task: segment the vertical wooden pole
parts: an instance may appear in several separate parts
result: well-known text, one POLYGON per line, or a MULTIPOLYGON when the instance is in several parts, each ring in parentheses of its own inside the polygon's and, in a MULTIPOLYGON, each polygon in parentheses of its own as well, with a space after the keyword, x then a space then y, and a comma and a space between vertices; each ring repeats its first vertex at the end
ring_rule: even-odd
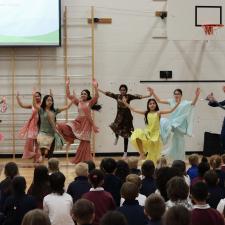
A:
POLYGON ((16 154, 15 149, 15 71, 16 67, 15 62, 15 50, 16 49, 12 48, 11 55, 11 68, 12 72, 11 87, 12 103, 12 140, 13 156, 13 160, 15 160, 15 152, 16 154))
MULTIPOLYGON (((92 81, 95 77, 95 47, 94 49, 95 45, 95 35, 94 30, 95 26, 94 21, 94 6, 92 6, 91 9, 91 35, 92 33, 91 38, 92 54, 92 81)), ((92 149, 93 157, 95 157, 95 141, 96 141, 95 137, 95 133, 93 131, 92 140, 92 149)), ((93 117, 93 121, 95 121, 95 115, 93 111, 92 115, 93 117)), ((94 90, 92 86, 92 97, 94 94, 94 90)))
MULTIPOLYGON (((65 6, 64 12, 63 23, 64 27, 63 25, 64 30, 63 28, 64 33, 63 38, 64 41, 63 42, 64 58, 64 77, 65 87, 66 85, 66 81, 68 77, 68 48, 67 44, 68 46, 67 37, 67 6, 65 6)), ((66 152, 67 164, 69 160, 68 154, 68 150, 66 147, 66 152)), ((68 104, 67 96, 66 95, 66 90, 65 92, 65 104, 68 104)), ((68 110, 66 110, 66 122, 68 122, 68 110)))
POLYGON ((38 51, 38 89, 41 93, 42 78, 41 80, 42 76, 41 78, 42 72, 42 64, 41 53, 41 49, 39 46, 38 51))

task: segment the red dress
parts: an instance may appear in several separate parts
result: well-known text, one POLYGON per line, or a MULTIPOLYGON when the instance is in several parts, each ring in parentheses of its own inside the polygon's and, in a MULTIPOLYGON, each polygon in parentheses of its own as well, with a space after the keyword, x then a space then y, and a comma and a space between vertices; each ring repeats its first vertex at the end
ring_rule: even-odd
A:
POLYGON ((97 97, 95 97, 89 101, 74 101, 74 104, 78 106, 78 116, 72 121, 68 123, 60 123, 56 126, 61 134, 67 142, 72 144, 73 143, 75 139, 79 139, 80 141, 76 154, 72 161, 74 163, 78 163, 82 161, 92 160, 90 141, 91 138, 92 128, 94 132, 98 132, 98 128, 95 125, 92 119, 91 114, 91 108, 97 101, 97 97))

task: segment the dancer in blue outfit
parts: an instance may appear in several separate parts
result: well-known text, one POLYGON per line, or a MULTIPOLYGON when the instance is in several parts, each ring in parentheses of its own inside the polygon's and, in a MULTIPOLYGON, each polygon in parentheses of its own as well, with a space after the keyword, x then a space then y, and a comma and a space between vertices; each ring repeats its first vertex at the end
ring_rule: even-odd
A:
POLYGON ((171 134, 173 132, 172 142, 170 148, 164 153, 172 160, 185 160, 185 145, 184 136, 187 135, 192 136, 193 114, 193 109, 197 101, 200 94, 200 88, 196 88, 194 99, 191 101, 186 100, 182 100, 182 89, 175 89, 173 93, 175 98, 171 99, 163 100, 157 96, 152 88, 149 88, 149 91, 151 91, 157 102, 164 104, 169 104, 173 108, 180 100, 180 103, 176 110, 172 113, 168 119, 162 118, 160 122, 161 136, 163 142, 165 145, 168 141, 171 134))

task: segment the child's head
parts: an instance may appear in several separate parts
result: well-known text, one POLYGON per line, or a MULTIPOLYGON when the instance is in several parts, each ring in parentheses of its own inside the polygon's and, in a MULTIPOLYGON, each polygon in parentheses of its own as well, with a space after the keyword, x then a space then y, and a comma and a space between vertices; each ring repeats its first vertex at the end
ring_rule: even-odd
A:
POLYGON ((162 156, 161 158, 157 160, 156 164, 156 168, 159 169, 163 167, 166 167, 167 166, 167 162, 166 158, 162 156))
POLYGON ((190 225, 191 223, 191 212, 185 207, 181 205, 176 205, 178 206, 174 206, 170 208, 169 208, 165 214, 164 221, 164 225, 190 225))
POLYGON ((101 170, 105 173, 109 173, 110 174, 114 173, 115 170, 117 165, 116 161, 112 158, 104 158, 101 162, 100 166, 101 170))
POLYGON ((132 157, 128 157, 127 164, 128 162, 129 169, 137 169, 138 167, 138 157, 130 156, 132 157))
POLYGON ((75 202, 72 208, 72 216, 74 220, 78 225, 87 224, 92 224, 93 221, 95 216, 95 209, 94 204, 90 201, 86 199, 79 199, 79 200, 75 202))
POLYGON ((26 181, 24 177, 20 176, 15 176, 12 181, 12 189, 15 196, 20 196, 25 194, 26 186, 26 181))
POLYGON ((10 178, 13 179, 17 174, 18 176, 19 172, 17 164, 13 162, 8 162, 5 166, 4 170, 5 176, 10 178))
POLYGON ((104 215, 100 221, 100 225, 128 225, 127 219, 126 218, 121 212, 117 211, 110 211, 108 212, 104 215))
POLYGON ((155 112, 159 111, 159 108, 157 103, 155 99, 151 98, 149 100, 148 98, 147 105, 147 109, 145 113, 145 117, 144 118, 145 124, 148 124, 148 119, 147 117, 149 112, 155 112))
POLYGON ((174 160, 172 164, 172 168, 173 168, 177 169, 178 173, 178 175, 182 176, 186 174, 186 166, 184 161, 180 160, 174 160))
POLYGON ((221 164, 222 164, 222 160, 220 156, 218 155, 213 155, 215 156, 211 156, 209 162, 212 169, 216 169, 220 168, 221 164))
POLYGON ((203 203, 207 201, 206 200, 208 195, 208 187, 206 183, 202 182, 198 182, 192 186, 191 189, 192 200, 197 204, 199 202, 203 203))
POLYGON ((126 200, 135 200, 138 195, 139 190, 136 184, 135 184, 131 182, 126 182, 122 185, 121 190, 121 196, 126 200))
POLYGON ((51 225, 50 219, 49 218, 47 214, 42 210, 38 209, 33 209, 35 210, 32 210, 26 213, 24 217, 23 216, 22 224, 20 225, 51 225))
POLYGON ((93 170, 89 175, 89 180, 93 188, 101 187, 103 185, 104 181, 104 175, 102 171, 97 169, 93 170))
POLYGON ((87 177, 88 175, 88 165, 86 163, 82 162, 78 163, 75 167, 75 172, 77 176, 82 176, 87 177))
POLYGON ((150 178, 154 176, 155 168, 153 161, 149 160, 148 160, 144 161, 144 162, 141 167, 142 175, 147 178, 150 178))
POLYGON ((189 194, 189 188, 184 179, 185 178, 179 177, 174 177, 170 179, 167 184, 167 194, 169 199, 174 202, 180 200, 186 200, 189 194))
POLYGON ((166 207, 165 206, 165 202, 163 198, 161 196, 154 193, 150 195, 149 195, 145 202, 144 211, 145 209, 145 214, 152 220, 160 220, 165 212, 166 207))
POLYGON ((49 172, 58 172, 59 170, 59 160, 56 158, 50 158, 48 161, 48 166, 49 172))
POLYGON ((130 182, 135 184, 138 188, 140 191, 141 185, 141 180, 139 176, 135 174, 129 174, 126 178, 126 182, 130 182))
POLYGON ((210 166, 208 162, 203 162, 199 163, 198 167, 198 171, 199 177, 203 177, 206 172, 210 169, 210 166))
POLYGON ((95 163, 91 160, 87 160, 89 161, 84 161, 84 164, 85 162, 88 166, 88 171, 89 173, 95 169, 96 168, 95 163))
POLYGON ((52 193, 55 193, 59 195, 63 195, 64 191, 64 189, 65 177, 63 173, 59 172, 56 172, 50 175, 50 184, 52 191, 52 193))
POLYGON ((222 163, 225 164, 225 154, 223 154, 222 156, 221 154, 222 163))
POLYGON ((206 183, 209 187, 213 187, 217 185, 218 181, 218 177, 217 173, 213 170, 208 170, 204 175, 204 179, 206 183))
POLYGON ((39 185, 49 181, 49 176, 48 172, 49 172, 47 167, 44 165, 40 165, 36 166, 34 170, 33 183, 35 185, 39 185))
POLYGON ((130 172, 129 168, 128 163, 123 160, 118 160, 117 163, 117 167, 115 171, 115 175, 121 179, 122 181, 123 182, 124 182, 127 176, 130 172))
POLYGON ((197 154, 193 154, 189 156, 188 159, 191 166, 198 166, 199 162, 199 158, 197 154))

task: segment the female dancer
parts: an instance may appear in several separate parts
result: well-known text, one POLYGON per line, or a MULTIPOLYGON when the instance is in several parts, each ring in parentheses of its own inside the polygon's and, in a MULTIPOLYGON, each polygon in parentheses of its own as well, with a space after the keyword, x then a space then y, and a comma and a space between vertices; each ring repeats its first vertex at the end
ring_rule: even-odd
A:
POLYGON ((160 118, 162 114, 167 114, 173 112, 178 106, 180 102, 178 101, 177 103, 172 109, 159 111, 159 108, 157 103, 155 99, 150 98, 147 103, 147 110, 145 111, 135 109, 129 105, 126 101, 126 99, 123 99, 124 104, 132 111, 140 114, 144 115, 144 119, 145 121, 146 127, 144 130, 140 129, 135 129, 131 136, 131 142, 134 146, 135 148, 139 150, 141 160, 142 159, 144 159, 146 154, 148 154, 147 155, 146 159, 149 159, 153 161, 156 166, 156 161, 160 158, 161 150, 160 129, 160 118))
MULTIPOLYGON (((23 155, 22 158, 27 159, 34 158, 34 162, 39 162, 43 159, 42 158, 39 147, 38 146, 37 140, 38 130, 38 111, 30 104, 23 104, 20 98, 19 92, 17 92, 17 96, 16 96, 18 104, 22 108, 28 109, 32 109, 32 113, 30 118, 29 119, 25 124, 19 131, 19 137, 23 139, 26 138, 23 155)), ((34 97, 35 95, 35 99, 36 105, 40 106, 41 104, 41 93, 39 92, 35 92, 34 97)))
MULTIPOLYGON (((6 112, 7 109, 6 98, 7 97, 3 96, 1 101, 0 102, 1 106, 2 104, 1 108, 1 112, 4 112, 2 113, 6 112)), ((4 140, 4 136, 3 133, 0 133, 0 141, 4 140)), ((3 120, 0 120, 0 124, 2 121, 3 120)))
POLYGON ((43 99, 41 105, 37 104, 35 98, 35 93, 33 93, 33 104, 34 108, 38 111, 39 115, 39 132, 37 137, 37 141, 43 158, 48 154, 50 150, 54 150, 56 148, 61 149, 63 145, 63 140, 59 134, 56 128, 56 115, 61 112, 68 109, 72 104, 72 102, 65 106, 61 108, 54 108, 54 101, 52 95, 45 95, 43 99))
POLYGON ((95 96, 92 98, 89 90, 82 90, 80 99, 77 98, 74 92, 71 96, 69 87, 70 83, 69 78, 66 82, 66 92, 67 96, 78 108, 78 114, 77 118, 73 121, 68 123, 62 123, 58 124, 58 128, 60 132, 64 138, 67 142, 66 151, 68 151, 71 145, 75 139, 79 139, 80 143, 77 149, 76 155, 72 161, 72 163, 79 163, 77 162, 92 160, 91 149, 90 143, 92 128, 94 132, 98 132, 98 128, 95 125, 92 119, 91 114, 91 109, 99 111, 101 108, 101 106, 96 104, 99 96, 97 87, 98 85, 94 79, 93 86, 95 90, 95 96))
POLYGON ((120 136, 124 138, 124 153, 123 157, 127 157, 128 142, 128 138, 131 136, 131 132, 134 130, 133 123, 133 118, 130 109, 123 104, 122 100, 124 96, 128 105, 132 100, 137 99, 141 99, 149 97, 149 95, 147 96, 135 95, 127 94, 128 90, 127 86, 125 84, 121 84, 119 88, 120 94, 115 94, 111 92, 106 92, 99 89, 97 90, 102 93, 109 97, 114 98, 117 102, 117 113, 116 117, 114 121, 110 126, 110 127, 115 134, 116 138, 114 144, 116 145, 120 136))
POLYGON ((176 110, 170 115, 169 119, 165 119, 165 118, 160 121, 162 142, 167 143, 168 140, 172 130, 173 134, 172 141, 172 143, 168 150, 169 151, 165 153, 173 160, 177 159, 180 160, 184 160, 185 158, 185 150, 184 135, 187 135, 186 134, 191 136, 192 132, 193 114, 193 109, 197 101, 200 94, 200 88, 197 88, 195 92, 195 96, 193 100, 192 101, 182 100, 182 90, 180 89, 175 89, 174 92, 174 99, 170 99, 164 100, 161 99, 157 96, 152 88, 149 88, 155 98, 157 102, 164 104, 168 104, 172 107, 178 103, 179 101, 180 103, 176 110))

